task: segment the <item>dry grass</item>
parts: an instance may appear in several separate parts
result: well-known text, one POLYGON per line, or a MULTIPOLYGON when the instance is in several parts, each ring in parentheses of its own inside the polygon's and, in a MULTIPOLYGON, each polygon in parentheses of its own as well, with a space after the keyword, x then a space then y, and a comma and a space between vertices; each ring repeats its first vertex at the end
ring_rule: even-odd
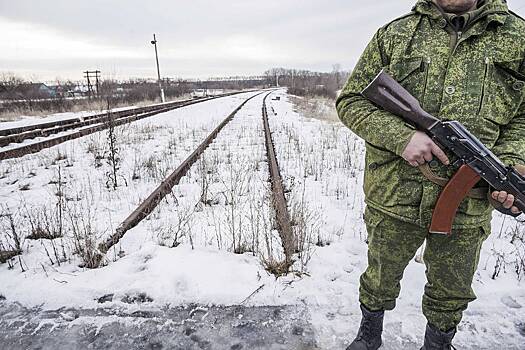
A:
POLYGON ((302 97, 290 96, 290 99, 293 104, 295 110, 301 114, 306 117, 332 122, 340 122, 335 107, 335 101, 331 99, 324 97, 302 97))
MULTIPOLYGON (((105 110, 107 103, 105 100, 92 100, 85 99, 81 100, 75 100, 71 108, 63 112, 59 112, 52 110, 33 110, 26 108, 18 108, 12 111, 5 111, 0 113, 0 123, 20 120, 24 117, 43 118, 56 113, 76 113, 90 111, 98 111, 105 110)), ((133 103, 125 102, 119 102, 114 104, 111 108, 123 108, 131 105, 139 107, 146 106, 158 103, 160 102, 157 100, 145 100, 133 103)), ((167 102, 181 100, 191 99, 191 95, 185 95, 180 97, 172 99, 168 99, 167 102)))

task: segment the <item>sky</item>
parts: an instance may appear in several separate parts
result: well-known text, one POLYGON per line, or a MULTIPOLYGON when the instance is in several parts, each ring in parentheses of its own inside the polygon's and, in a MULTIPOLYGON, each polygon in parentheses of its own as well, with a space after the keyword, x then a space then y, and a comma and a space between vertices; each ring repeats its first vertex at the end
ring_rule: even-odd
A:
MULTIPOLYGON (((85 70, 101 70, 104 79, 156 78, 154 49, 150 42, 154 32, 157 36, 162 77, 181 78, 201 78, 240 75, 260 75, 268 69, 275 67, 330 71, 336 63, 344 69, 351 69, 376 29, 393 19, 410 11, 416 0, 375 0, 371 1, 345 0, 154 0, 96 0, 82 1, 60 0, 47 1, 35 0, 0 0, 0 73, 10 72, 32 80, 52 81, 58 79, 81 80, 85 70)), ((521 15, 525 15, 525 0, 508 0, 509 6, 521 15)))

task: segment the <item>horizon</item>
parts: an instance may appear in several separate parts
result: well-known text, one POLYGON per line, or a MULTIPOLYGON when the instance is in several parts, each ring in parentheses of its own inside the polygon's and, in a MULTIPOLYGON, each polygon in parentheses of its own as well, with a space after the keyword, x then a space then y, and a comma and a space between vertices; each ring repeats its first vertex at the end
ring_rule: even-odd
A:
MULTIPOLYGON (((211 76, 200 78, 193 78, 191 77, 187 78, 163 76, 162 80, 178 81, 190 83, 194 82, 211 81, 215 79, 232 78, 242 78, 261 77, 265 75, 264 73, 272 69, 280 69, 283 67, 272 67, 261 73, 262 74, 250 75, 242 75, 220 76, 211 76)), ((49 86, 56 85, 57 82, 64 83, 70 82, 72 83, 76 83, 80 86, 87 85, 86 78, 80 78, 75 80, 71 79, 64 79, 56 80, 58 79, 42 80, 33 80, 25 78, 20 75, 14 75, 19 78, 24 78, 23 84, 37 84, 42 83, 49 86)), ((103 75, 100 81, 113 81, 119 83, 124 83, 132 81, 144 81, 148 83, 156 83, 159 81, 154 77, 122 77, 118 79, 105 79, 103 75)), ((290 70, 301 71, 307 71, 313 73, 327 74, 333 72, 333 70, 323 71, 312 71, 300 69, 289 68, 290 70)), ((0 70, 0 76, 6 73, 11 74, 12 72, 0 70)), ((344 73, 349 72, 349 70, 340 69, 339 72, 344 73)))

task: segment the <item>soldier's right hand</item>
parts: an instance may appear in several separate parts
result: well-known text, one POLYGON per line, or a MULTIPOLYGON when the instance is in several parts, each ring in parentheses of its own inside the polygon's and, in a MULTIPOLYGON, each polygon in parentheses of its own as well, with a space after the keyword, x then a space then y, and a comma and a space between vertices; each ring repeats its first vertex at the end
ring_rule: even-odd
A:
POLYGON ((448 158, 441 148, 434 143, 432 139, 423 132, 417 131, 412 137, 401 156, 412 166, 417 167, 431 161, 435 155, 445 166, 451 164, 448 158))

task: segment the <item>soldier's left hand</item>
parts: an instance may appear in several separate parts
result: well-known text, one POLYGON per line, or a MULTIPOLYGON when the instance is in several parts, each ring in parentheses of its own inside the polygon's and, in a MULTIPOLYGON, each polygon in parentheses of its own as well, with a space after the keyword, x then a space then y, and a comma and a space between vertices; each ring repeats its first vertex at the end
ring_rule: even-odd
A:
POLYGON ((517 214, 521 212, 517 207, 513 205, 515 199, 514 195, 508 193, 504 191, 494 191, 492 194, 492 198, 497 201, 501 203, 502 203, 503 207, 507 209, 511 209, 512 213, 517 214))
MULTIPOLYGON (((507 209, 511 209, 511 210, 514 214, 518 214, 521 212, 517 207, 513 205, 515 199, 514 195, 510 194, 509 194, 505 191, 494 191, 491 196, 495 200, 501 203, 502 203, 503 207, 507 209)), ((525 166, 521 165, 516 165, 515 168, 520 174, 525 176, 525 166)))

